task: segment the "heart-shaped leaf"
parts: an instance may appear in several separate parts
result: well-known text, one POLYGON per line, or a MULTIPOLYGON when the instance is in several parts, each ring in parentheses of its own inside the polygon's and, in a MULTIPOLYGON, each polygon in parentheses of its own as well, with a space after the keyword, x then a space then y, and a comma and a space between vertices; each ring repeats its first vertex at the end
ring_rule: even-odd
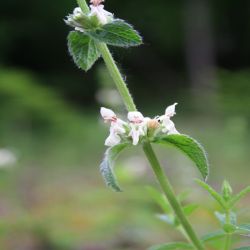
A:
POLYGON ((109 45, 117 46, 122 47, 138 46, 138 45, 142 44, 142 39, 138 32, 129 24, 122 20, 118 19, 114 21, 103 26, 99 28, 94 31, 90 31, 86 33, 89 35, 100 42, 103 42, 109 45))
POLYGON ((88 36, 83 33, 75 31, 71 31, 68 36, 68 47, 70 55, 72 56, 74 61, 77 66, 85 71, 88 71, 93 65, 100 56, 100 52, 96 46, 95 41, 88 36))
POLYGON ((174 146, 180 150, 192 160, 196 165, 205 180, 208 176, 209 170, 209 166, 205 150, 203 150, 205 149, 201 146, 202 145, 192 138, 186 135, 176 134, 172 135, 164 135, 156 137, 153 141, 155 143, 165 145, 170 145, 174 146))
POLYGON ((119 153, 127 147, 128 147, 129 144, 119 144, 113 147, 109 148, 108 148, 106 152, 103 160, 100 166, 100 171, 103 177, 106 184, 115 191, 117 192, 121 192, 122 191, 117 182, 115 176, 113 172, 113 167, 115 159, 118 157, 119 153))

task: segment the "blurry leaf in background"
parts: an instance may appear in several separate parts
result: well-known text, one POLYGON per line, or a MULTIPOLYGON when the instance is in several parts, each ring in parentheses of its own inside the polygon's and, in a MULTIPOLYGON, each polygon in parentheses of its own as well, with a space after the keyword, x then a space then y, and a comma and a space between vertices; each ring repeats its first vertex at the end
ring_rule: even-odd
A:
POLYGON ((181 243, 177 242, 175 243, 171 243, 155 246, 154 246, 148 249, 151 250, 180 250, 193 249, 195 248, 191 245, 187 243, 181 243))

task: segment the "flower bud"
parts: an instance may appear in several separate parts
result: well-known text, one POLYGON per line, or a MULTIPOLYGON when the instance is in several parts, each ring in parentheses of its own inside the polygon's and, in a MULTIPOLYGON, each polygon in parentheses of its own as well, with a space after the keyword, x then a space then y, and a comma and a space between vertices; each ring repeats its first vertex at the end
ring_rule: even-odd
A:
POLYGON ((149 129, 154 130, 158 128, 160 126, 158 121, 155 119, 150 119, 147 123, 148 130, 149 129))
POLYGON ((229 201, 232 195, 233 191, 228 181, 225 180, 223 183, 222 188, 222 194, 225 201, 229 201))

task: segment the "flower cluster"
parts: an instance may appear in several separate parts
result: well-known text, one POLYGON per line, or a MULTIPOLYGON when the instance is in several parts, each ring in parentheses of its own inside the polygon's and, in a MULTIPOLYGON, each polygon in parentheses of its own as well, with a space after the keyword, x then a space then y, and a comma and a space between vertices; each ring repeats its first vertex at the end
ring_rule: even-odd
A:
POLYGON ((113 21, 113 14, 109 12, 104 9, 104 5, 100 4, 105 1, 103 0, 91 0, 90 3, 91 3, 90 8, 90 13, 88 14, 84 14, 81 9, 80 7, 75 8, 73 12, 73 14, 68 14, 67 19, 66 18, 65 23, 74 28, 75 28, 76 31, 85 32, 85 30, 90 29, 88 28, 104 25, 113 21))
POLYGON ((100 111, 102 117, 103 117, 104 121, 110 123, 110 133, 105 142, 105 145, 111 147, 116 145, 124 141, 132 141, 132 145, 137 145, 142 138, 149 136, 149 132, 154 135, 157 135, 158 133, 175 134, 179 134, 175 127, 174 123, 171 119, 175 114, 175 106, 178 104, 176 103, 166 108, 164 115, 156 117, 152 119, 148 117, 144 117, 141 113, 137 111, 133 112, 129 112, 127 117, 129 122, 126 122, 118 118, 112 110, 102 107, 100 111))

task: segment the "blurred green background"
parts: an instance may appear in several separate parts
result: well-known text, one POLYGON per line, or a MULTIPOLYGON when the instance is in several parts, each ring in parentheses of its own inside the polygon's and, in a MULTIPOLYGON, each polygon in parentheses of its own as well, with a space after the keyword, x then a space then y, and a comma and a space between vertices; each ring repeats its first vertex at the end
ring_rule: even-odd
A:
MULTIPOLYGON (((154 177, 139 147, 124 153, 117 162, 116 172, 125 192, 117 194, 106 188, 100 176, 98 167, 105 150, 103 143, 109 129, 100 121, 99 106, 106 106, 125 116, 125 110, 101 59, 87 75, 76 68, 67 52, 66 37, 70 29, 62 20, 76 5, 74 1, 65 0, 21 1, 0 1, 0 250, 143 250, 153 244, 182 239, 180 235, 156 218, 155 214, 161 212, 147 192, 146 186, 155 184, 154 177)), ((178 130, 199 140, 207 149, 211 165, 209 183, 219 190, 222 180, 228 179, 236 191, 249 184, 250 138, 248 131, 250 122, 250 1, 214 0, 122 1, 106 0, 106 9, 133 24, 144 37, 144 46, 127 50, 111 48, 126 78, 140 111, 149 116, 162 114, 167 105, 178 102, 177 115, 174 119, 178 130)), ((173 149, 168 150, 157 147, 160 158, 178 193, 188 188, 191 194, 188 199, 202 206, 190 217, 200 235, 219 227, 212 213, 215 205, 194 182, 194 178, 199 176, 192 163, 173 149)), ((239 206, 242 221, 250 222, 249 196, 239 206)), ((242 237, 239 247, 250 243, 249 237, 242 237)))

